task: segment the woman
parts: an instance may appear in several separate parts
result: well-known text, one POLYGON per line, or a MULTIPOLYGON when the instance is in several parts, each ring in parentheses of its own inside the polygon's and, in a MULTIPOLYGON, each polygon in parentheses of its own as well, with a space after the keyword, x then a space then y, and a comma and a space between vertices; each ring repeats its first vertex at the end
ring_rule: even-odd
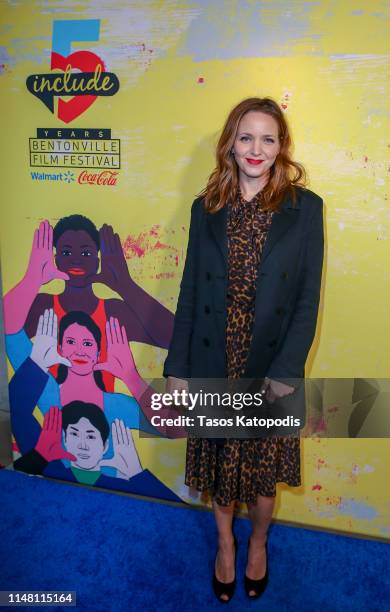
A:
MULTIPOLYGON (((229 115, 217 145, 216 166, 203 193, 193 202, 187 254, 175 318, 174 331, 164 368, 168 391, 187 388, 187 378, 264 378, 264 391, 269 402, 294 392, 294 386, 276 379, 303 379, 306 359, 315 334, 320 293, 323 252, 322 199, 304 187, 305 172, 301 165, 291 160, 291 139, 286 121, 278 105, 270 98, 249 98, 237 105, 229 115)), ((213 580, 215 594, 222 603, 230 600, 235 590, 235 544, 232 527, 235 502, 246 502, 252 527, 245 578, 246 593, 252 598, 260 596, 267 584, 266 540, 274 506, 277 482, 284 482, 291 486, 301 485, 299 436, 294 435, 245 440, 187 439, 186 484, 200 491, 211 491, 218 534, 218 549, 213 580)))

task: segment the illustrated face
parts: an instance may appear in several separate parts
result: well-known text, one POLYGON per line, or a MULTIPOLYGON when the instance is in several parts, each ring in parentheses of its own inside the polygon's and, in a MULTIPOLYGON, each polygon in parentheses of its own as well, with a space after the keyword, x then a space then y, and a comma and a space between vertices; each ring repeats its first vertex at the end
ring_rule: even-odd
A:
POLYGON ((233 147, 235 159, 239 168, 239 174, 251 178, 267 177, 272 166, 280 149, 278 134, 278 125, 275 119, 270 115, 257 111, 250 111, 244 115, 239 123, 237 133, 233 147))
POLYGON ((99 351, 97 343, 91 332, 85 327, 77 323, 73 323, 67 327, 64 333, 61 346, 61 355, 71 361, 72 365, 71 369, 75 374, 82 375, 89 375, 93 370, 93 366, 98 362, 99 351))
POLYGON ((95 274, 98 270, 99 264, 98 250, 96 245, 88 233, 83 230, 76 231, 74 230, 68 230, 60 236, 57 242, 55 259, 56 265, 59 270, 68 274, 71 279, 66 282, 75 287, 83 287, 88 285, 88 278, 95 274))
POLYGON ((65 432, 65 446, 66 450, 74 455, 78 459, 70 463, 75 467, 86 470, 98 470, 100 462, 108 447, 108 439, 104 445, 101 434, 91 423, 87 418, 83 417, 76 423, 68 425, 65 432))

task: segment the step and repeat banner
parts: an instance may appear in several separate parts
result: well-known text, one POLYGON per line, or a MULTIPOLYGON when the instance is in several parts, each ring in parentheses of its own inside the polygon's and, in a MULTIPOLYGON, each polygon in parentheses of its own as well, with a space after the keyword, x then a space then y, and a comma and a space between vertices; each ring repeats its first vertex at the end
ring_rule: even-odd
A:
MULTIPOLYGON (((166 439, 150 422, 149 381, 160 377, 170 339, 187 242, 190 205, 213 169, 215 144, 229 109, 246 96, 270 96, 280 103, 292 128, 296 159, 307 167, 311 189, 325 198, 327 248, 320 316, 316 338, 309 357, 307 374, 314 379, 329 379, 321 417, 330 420, 364 399, 364 392, 339 398, 330 379, 363 377, 386 378, 388 374, 389 223, 388 67, 390 54, 385 8, 382 2, 318 2, 220 1, 78 2, 51 0, 2 4, 0 62, 2 129, 1 265, 15 467, 30 473, 195 505, 211 503, 184 486, 185 439, 166 439)), ((291 489, 279 484, 275 518, 303 524, 384 537, 389 536, 386 457, 387 439, 368 437, 370 414, 375 402, 365 402, 345 431, 345 439, 316 436, 302 439, 302 487, 291 489)))

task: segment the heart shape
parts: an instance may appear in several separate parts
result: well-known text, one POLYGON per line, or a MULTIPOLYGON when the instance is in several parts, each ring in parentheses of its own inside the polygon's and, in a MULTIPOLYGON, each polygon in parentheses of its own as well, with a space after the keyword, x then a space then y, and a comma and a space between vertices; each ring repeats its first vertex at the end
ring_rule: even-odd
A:
MULTIPOLYGON (((66 57, 53 51, 51 55, 51 69, 59 69, 65 71, 68 64, 73 68, 79 69, 82 72, 94 72, 97 66, 100 65, 103 73, 106 69, 103 61, 93 52, 80 50, 72 53, 66 57)), ((95 101, 97 95, 85 95, 79 96, 75 95, 71 100, 66 101, 60 98, 58 101, 58 118, 65 123, 69 123, 88 109, 95 101)))

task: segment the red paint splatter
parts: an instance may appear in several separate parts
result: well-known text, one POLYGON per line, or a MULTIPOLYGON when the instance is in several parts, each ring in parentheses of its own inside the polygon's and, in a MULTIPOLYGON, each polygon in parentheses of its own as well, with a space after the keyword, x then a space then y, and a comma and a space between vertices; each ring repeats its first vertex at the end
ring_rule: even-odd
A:
POLYGON ((316 484, 312 486, 312 490, 321 490, 322 488, 323 487, 319 484, 316 484))
POLYGON ((365 163, 366 162, 368 161, 368 157, 366 156, 365 155, 363 159, 365 163))
POLYGON ((143 241, 143 236, 141 235, 137 238, 133 238, 135 237, 128 236, 123 246, 124 253, 126 259, 131 259, 132 256, 136 256, 141 257, 145 255, 145 249, 140 245, 143 241))
POLYGON ((281 106, 283 109, 287 109, 287 104, 283 103, 282 102, 281 106))
POLYGON ((200 83, 204 83, 204 77, 198 77, 198 78, 197 82, 200 83))

